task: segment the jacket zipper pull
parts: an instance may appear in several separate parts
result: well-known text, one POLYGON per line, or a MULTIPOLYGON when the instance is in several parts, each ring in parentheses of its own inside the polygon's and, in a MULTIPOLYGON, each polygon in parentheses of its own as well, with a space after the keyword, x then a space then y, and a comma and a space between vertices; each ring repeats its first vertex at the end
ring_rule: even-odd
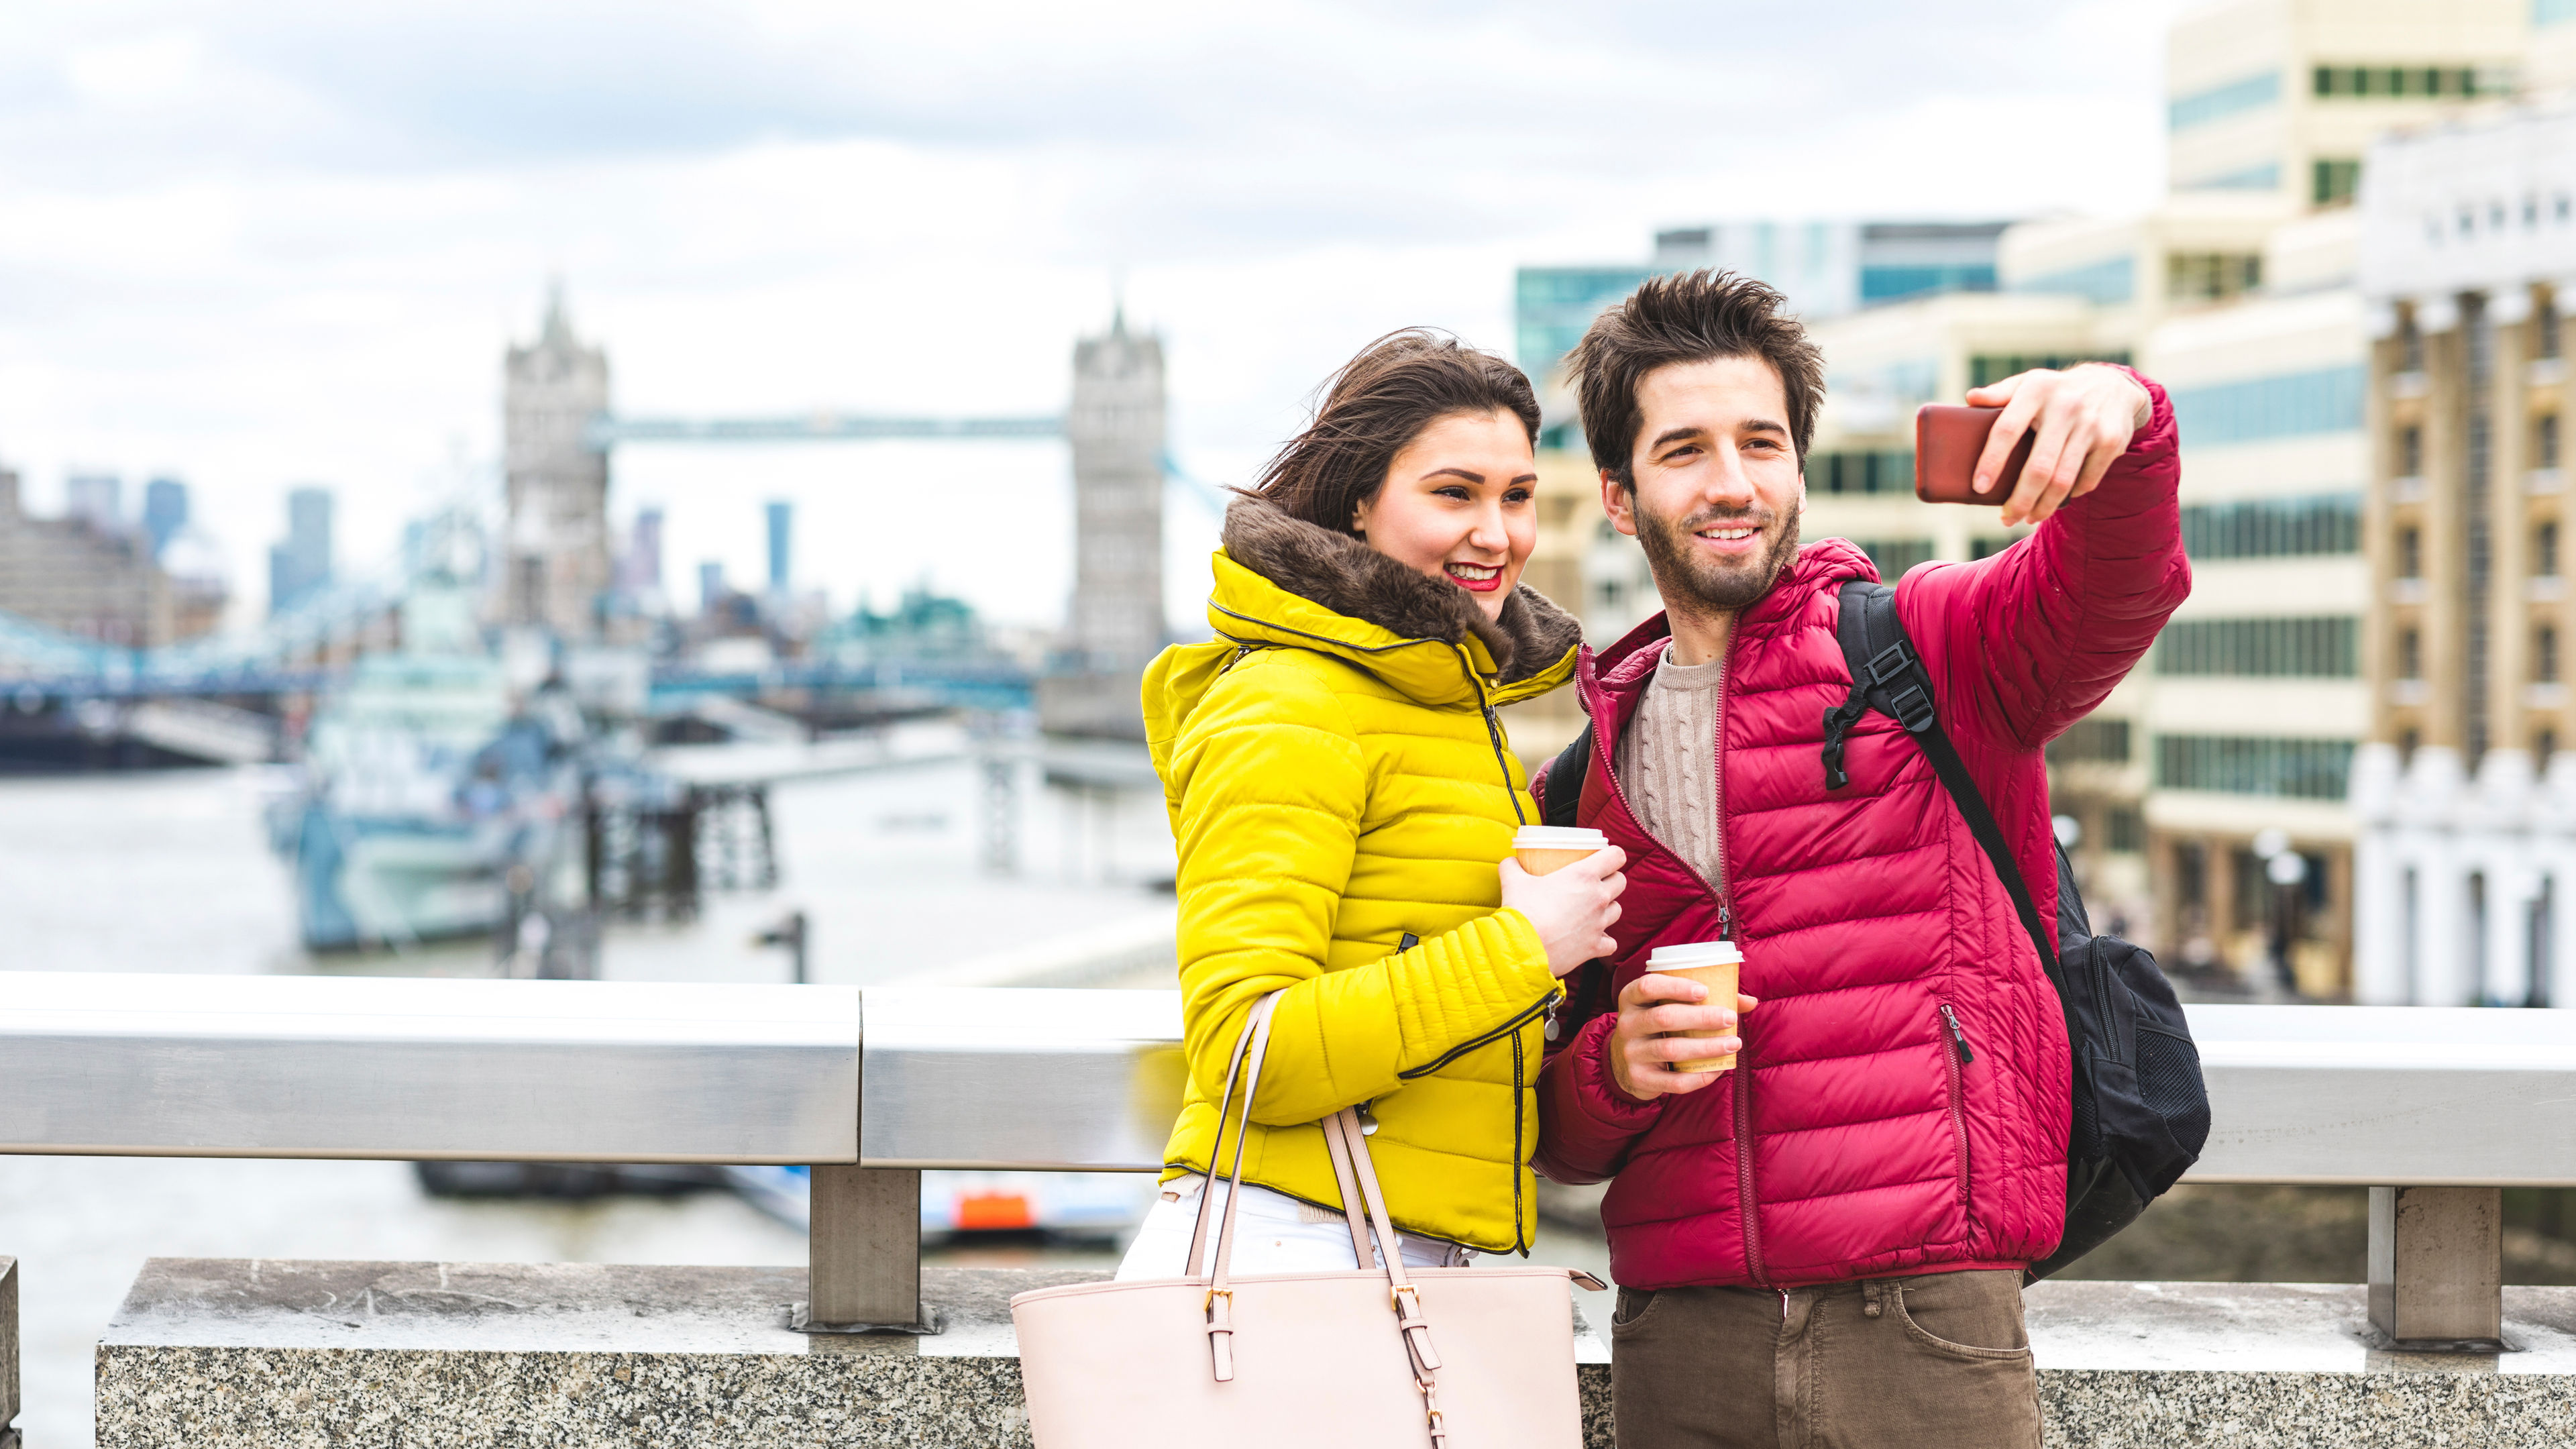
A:
POLYGON ((1719 904, 1719 939, 1730 941, 1734 939, 1731 916, 1731 907, 1722 897, 1719 904))
POLYGON ((1950 1005, 1945 1003, 1938 1008, 1945 1023, 1958 1059, 1963 1065, 1972 1063, 1975 1059, 1965 1034, 1950 1005))

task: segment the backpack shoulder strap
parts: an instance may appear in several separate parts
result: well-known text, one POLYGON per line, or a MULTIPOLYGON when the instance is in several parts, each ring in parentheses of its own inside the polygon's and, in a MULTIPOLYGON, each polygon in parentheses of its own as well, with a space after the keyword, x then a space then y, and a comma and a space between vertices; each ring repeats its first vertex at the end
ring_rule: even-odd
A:
POLYGON ((1898 720, 1916 739, 2004 885, 2050 980, 2062 989, 2059 964, 2026 881, 1997 822, 1960 755, 1939 724, 1931 681, 1900 624, 1894 586, 1856 578, 1842 584, 1838 638, 1854 684, 1844 705, 1825 711, 1824 763, 1828 791, 1844 788, 1850 782, 1843 768, 1844 733, 1866 712, 1874 708, 1898 720))
POLYGON ((1593 736, 1592 724, 1587 720, 1576 736, 1543 771, 1542 823, 1554 827, 1575 827, 1582 788, 1588 774, 1593 736))

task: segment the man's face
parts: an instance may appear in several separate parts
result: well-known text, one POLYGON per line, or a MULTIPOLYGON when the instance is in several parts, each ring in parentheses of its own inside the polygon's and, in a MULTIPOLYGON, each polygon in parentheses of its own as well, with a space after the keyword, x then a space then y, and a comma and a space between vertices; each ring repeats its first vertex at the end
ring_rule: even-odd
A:
POLYGON ((1640 425, 1631 456, 1633 496, 1603 470, 1603 504, 1615 527, 1640 539, 1667 607, 1695 611, 1736 611, 1761 597, 1797 552, 1805 483, 1790 431, 1784 384, 1776 370, 1760 357, 1730 357, 1664 366, 1646 374, 1639 385, 1640 425))

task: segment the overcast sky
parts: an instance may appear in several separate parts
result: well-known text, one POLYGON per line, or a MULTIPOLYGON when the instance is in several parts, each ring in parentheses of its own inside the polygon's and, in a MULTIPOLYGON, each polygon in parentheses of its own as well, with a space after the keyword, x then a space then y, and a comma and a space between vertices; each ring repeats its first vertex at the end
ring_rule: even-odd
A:
MULTIPOLYGON (((1306 391, 1359 344, 1391 327, 1428 322, 1507 353, 1515 264, 1641 258, 1655 227, 1714 219, 2134 212, 2161 190, 2161 40, 2174 0, 1796 3, 1047 4, 587 3, 583 0, 95 0, 0 7, 0 465, 19 468, 38 511, 55 508, 67 469, 102 470, 184 476, 254 606, 287 486, 320 481, 339 492, 343 559, 386 556, 401 519, 448 491, 495 487, 501 349, 534 331, 549 274, 565 278, 575 327, 608 347, 621 412, 782 412, 822 405, 949 412, 1041 412, 1062 406, 1075 336, 1104 323, 1121 277, 1130 317, 1167 337, 1175 453, 1194 474, 1234 482, 1295 424, 1306 391)), ((1060 444, 622 451, 611 506, 670 509, 669 582, 688 606, 701 557, 757 574, 761 500, 799 502, 798 579, 848 601, 927 575, 1009 620, 1053 621, 1067 583, 1067 466, 1060 444)), ((1175 513, 1175 559, 1204 553, 1209 516, 1175 513)), ((1187 563, 1172 591, 1195 596, 1204 565, 1187 563)))

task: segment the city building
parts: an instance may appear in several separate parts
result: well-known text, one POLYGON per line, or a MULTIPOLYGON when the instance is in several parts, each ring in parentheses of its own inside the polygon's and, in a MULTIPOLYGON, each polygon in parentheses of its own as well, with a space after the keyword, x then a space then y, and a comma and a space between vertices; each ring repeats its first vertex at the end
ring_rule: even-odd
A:
POLYGON ((2364 152, 2383 133, 2431 120, 2449 106, 2510 93, 2526 46, 2534 0, 2234 0, 2188 13, 2169 32, 2167 68, 2168 176, 2176 193, 2224 192, 2314 206, 2348 202, 2355 195, 2364 152))
MULTIPOLYGON (((2576 408, 2565 337, 2576 302, 2576 98, 2561 96, 2383 140, 2368 153, 2363 199, 2362 287, 2369 344, 2363 407, 2370 470, 2364 529, 2370 588, 2361 646, 2368 732, 2352 771, 2352 807, 2362 822, 2356 996, 2370 1002, 2576 1006, 2576 980, 2561 980, 2576 949, 2576 751, 2566 652, 2576 633, 2576 600, 2566 586, 2567 418, 2576 408)), ((2570 7, 2542 5, 2540 34, 2566 30, 2570 7)))
POLYGON ((65 477, 65 517, 89 522, 101 530, 113 532, 125 527, 121 504, 121 480, 117 475, 73 473, 65 477))
POLYGON ((1162 512, 1166 451, 1164 359, 1159 336, 1129 333, 1121 312, 1106 334, 1078 341, 1067 429, 1072 454, 1075 500, 1075 576, 1069 628, 1055 666, 1039 687, 1040 724, 1049 733, 1142 739, 1143 725, 1139 693, 1144 668, 1167 642, 1163 602, 1162 512))
POLYGON ((92 516, 68 514, 59 518, 34 518, 23 513, 18 474, 0 468, 0 612, 102 644, 147 648, 171 642, 177 635, 170 581, 152 561, 146 540, 131 531, 100 525, 92 516))
POLYGON ((509 347, 505 360, 504 431, 506 525, 499 582, 503 623, 518 627, 546 629, 565 640, 588 640, 599 630, 602 597, 611 584, 607 520, 608 456, 588 438, 589 426, 609 407, 609 371, 603 350, 583 344, 570 328, 559 286, 551 295, 540 334, 533 344, 509 347))
POLYGON ((786 501, 770 501, 765 506, 767 557, 767 589, 771 600, 784 601, 789 590, 792 540, 793 504, 786 501))
POLYGON ((272 616, 293 610, 333 581, 333 495, 325 488, 304 486, 287 494, 288 532, 286 540, 272 546, 269 555, 269 605, 272 616))
POLYGON ((149 480, 145 490, 142 523, 156 558, 166 549, 171 541, 190 521, 189 491, 184 483, 173 478, 161 477, 149 480))

